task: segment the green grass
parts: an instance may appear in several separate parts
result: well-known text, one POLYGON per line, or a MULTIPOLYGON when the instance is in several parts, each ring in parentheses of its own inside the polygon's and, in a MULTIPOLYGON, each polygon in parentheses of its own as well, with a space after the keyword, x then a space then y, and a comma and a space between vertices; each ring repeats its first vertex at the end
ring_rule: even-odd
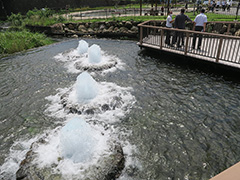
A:
POLYGON ((36 25, 41 26, 50 26, 57 23, 66 23, 71 21, 72 20, 67 20, 61 16, 57 17, 36 17, 34 16, 30 18, 25 18, 23 21, 23 25, 33 25, 38 26, 36 25))
POLYGON ((0 54, 2 55, 9 54, 22 51, 36 47, 38 47, 49 44, 53 43, 53 41, 49 38, 47 38, 44 34, 36 33, 32 33, 25 30, 20 32, 12 31, 0 32, 0 40, 1 38, 0 45, 0 54))
MULTIPOLYGON (((121 9, 136 8, 140 8, 140 4, 126 4, 128 5, 112 6, 96 7, 92 8, 88 7, 77 8, 68 10, 71 12, 77 12, 82 11, 97 10, 112 9, 121 9)), ((149 4, 144 4, 143 3, 142 8, 148 8, 152 6, 149 4)), ((65 11, 64 11, 62 12, 67 12, 65 11)), ((160 6, 159 4, 158 6, 160 6)))
MULTIPOLYGON (((237 16, 231 15, 218 14, 212 13, 204 13, 207 15, 208 21, 234 21, 236 17, 237 16)), ((194 16, 193 12, 190 13, 186 13, 193 21, 194 19, 198 13, 196 11, 194 16)), ((240 17, 240 16, 238 16, 238 21, 240 17)))
MULTIPOLYGON (((149 20, 166 20, 167 16, 125 16, 127 17, 112 16, 111 18, 103 19, 95 19, 81 20, 81 22, 89 22, 106 21, 129 21, 133 20, 134 21, 141 22, 149 20)), ((211 13, 207 13, 208 21, 231 21, 235 20, 235 16, 225 15, 220 15, 211 13)), ((190 18, 190 19, 194 20, 197 14, 197 12, 194 16, 192 12, 190 13, 186 13, 190 18)), ((74 22, 78 22, 80 21, 76 21, 74 22)), ((172 17, 175 18, 175 16, 172 17)))
MULTIPOLYGON (((73 20, 73 18, 67 19, 64 18, 61 14, 62 13, 57 13, 54 11, 50 9, 46 8, 44 11, 35 9, 28 11, 28 13, 24 16, 18 13, 19 14, 13 14, 7 19, 15 26, 23 26, 23 28, 26 24, 30 25, 34 25, 49 26, 58 23, 80 22, 87 22, 108 21, 126 21, 130 20, 137 21, 141 22, 149 20, 165 20, 167 16, 134 16, 120 17, 117 15, 112 15, 112 17, 101 19, 77 20, 73 20)), ((233 15, 227 15, 210 13, 206 13, 207 17, 208 17, 208 21, 231 21, 235 20, 236 17, 233 15)), ((84 10, 94 10, 98 9, 115 8, 113 7, 102 7, 92 8, 84 7, 86 8, 82 8, 74 9, 82 12, 84 10)), ((118 7, 119 8, 127 8, 134 7, 139 8, 139 4, 132 4, 130 5, 118 7)), ((186 13, 193 21, 198 12, 192 13, 194 12, 188 12, 190 13, 186 13)), ((150 6, 146 4, 145 4, 144 6, 150 6)), ((240 19, 240 16, 237 18, 240 19)), ((64 12, 66 11, 61 11, 64 12)))
MULTIPOLYGON (((108 21, 136 21, 141 22, 149 20, 166 20, 166 16, 130 16, 120 17, 116 15, 108 18, 98 19, 92 19, 80 20, 68 19, 68 20, 60 16, 61 17, 53 17, 45 18, 47 17, 38 18, 34 18, 34 17, 30 19, 27 18, 23 20, 23 25, 29 24, 30 25, 35 25, 48 26, 59 23, 79 22, 89 22, 108 21)), ((208 18, 208 21, 231 21, 235 20, 235 16, 225 15, 218 15, 211 13, 207 13, 209 14, 206 14, 208 18)), ((187 13, 187 14, 193 21, 197 14, 196 12, 196 15, 193 15, 193 13, 187 13)), ((175 16, 172 17, 175 18, 175 16)))

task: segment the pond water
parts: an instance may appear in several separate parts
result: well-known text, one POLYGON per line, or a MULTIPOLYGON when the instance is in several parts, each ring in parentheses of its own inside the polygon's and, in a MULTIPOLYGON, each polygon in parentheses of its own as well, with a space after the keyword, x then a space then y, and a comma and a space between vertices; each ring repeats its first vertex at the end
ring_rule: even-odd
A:
MULTIPOLYGON (((116 121, 108 122, 116 128, 116 133, 122 142, 126 156, 126 166, 119 179, 144 179, 208 179, 239 161, 240 157, 240 123, 239 119, 240 111, 240 84, 229 80, 225 80, 219 76, 192 69, 186 66, 180 66, 167 61, 170 58, 177 58, 165 55, 151 56, 139 48, 134 41, 124 41, 100 39, 85 39, 90 45, 95 44, 99 45, 102 50, 119 58, 124 64, 124 68, 93 77, 99 82, 112 82, 122 87, 129 87, 133 89, 131 93, 135 98, 135 102, 129 112, 116 121)), ((14 179, 14 174, 18 165, 29 147, 29 143, 16 145, 16 142, 25 142, 30 139, 34 141, 36 137, 60 125, 62 120, 46 113, 49 102, 46 97, 57 94, 57 88, 65 88, 71 86, 76 80, 78 73, 72 73, 67 70, 63 62, 55 61, 54 56, 77 46, 79 40, 68 40, 48 46, 35 49, 25 53, 16 54, 0 60, 0 105, 1 109, 0 118, 0 179, 14 179)))

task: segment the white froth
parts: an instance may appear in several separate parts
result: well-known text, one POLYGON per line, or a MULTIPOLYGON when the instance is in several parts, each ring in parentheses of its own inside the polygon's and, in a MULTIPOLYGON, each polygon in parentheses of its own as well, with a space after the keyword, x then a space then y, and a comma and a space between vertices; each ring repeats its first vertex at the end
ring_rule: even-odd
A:
POLYGON ((94 138, 93 133, 94 133, 89 124, 85 123, 87 122, 82 119, 78 118, 74 118, 67 122, 67 124, 61 129, 60 138, 60 144, 62 155, 66 158, 70 159, 74 162, 77 163, 82 162, 86 162, 91 159, 91 157, 94 151, 97 140, 97 139, 94 138))
POLYGON ((90 52, 83 53, 79 53, 78 50, 78 46, 76 49, 72 49, 66 52, 62 53, 60 53, 54 57, 56 60, 60 61, 65 62, 65 66, 67 69, 69 73, 79 73, 83 71, 76 68, 76 66, 78 62, 79 66, 86 67, 91 67, 93 66, 98 67, 102 67, 111 65, 115 65, 107 69, 104 69, 101 71, 102 75, 112 72, 116 71, 118 69, 124 69, 125 64, 122 61, 122 60, 117 57, 116 56, 107 54, 105 51, 101 50, 98 45, 93 45, 89 48, 88 48, 90 52), (93 48, 93 50, 89 49, 93 46, 98 46, 99 48, 93 48), (98 49, 100 50, 95 50, 98 49))
POLYGON ((19 140, 17 141, 11 146, 9 155, 8 156, 5 160, 5 161, 0 167, 0 179, 6 179, 6 177, 9 179, 16 179, 16 173, 19 168, 19 165, 21 161, 25 158, 27 151, 29 151, 29 149, 32 143, 36 141, 39 137, 40 136, 38 136, 28 140, 19 140))
POLYGON ((62 128, 58 128, 52 131, 45 140, 48 143, 40 144, 34 150, 37 154, 37 159, 33 162, 40 168, 48 167, 52 167, 53 163, 58 165, 52 170, 62 174, 65 179, 72 179, 76 175, 81 175, 81 171, 85 171, 87 169, 91 166, 97 163, 98 159, 103 156, 110 153, 109 150, 109 146, 107 142, 111 139, 110 135, 110 131, 104 131, 104 135, 102 132, 103 129, 96 126, 91 126, 86 123, 80 122, 80 126, 84 123, 84 127, 79 127, 79 126, 74 123, 79 120, 81 119, 76 116, 72 119, 68 119, 66 125, 62 128), (66 145, 68 153, 77 152, 81 157, 77 160, 70 157, 65 157, 62 146, 66 145), (88 145, 89 140, 94 139, 94 144, 88 145), (85 153, 89 153, 88 159, 85 159, 87 154, 85 153), (69 122, 75 119, 73 124, 69 122), (69 134, 68 130, 74 130, 69 134), (88 148, 92 148, 90 154, 88 148), (88 140, 84 139, 88 136, 89 138, 88 140), (74 139, 68 139, 69 137, 74 139), (64 138, 64 140, 61 139, 64 138))
MULTIPOLYGON (((104 82, 100 82, 102 83, 98 83, 98 92, 96 97, 85 103, 81 105, 86 108, 87 107, 91 108, 92 107, 100 107, 105 104, 110 104, 114 102, 115 101, 119 101, 120 106, 117 107, 113 110, 103 112, 100 114, 96 114, 91 116, 96 118, 100 121, 104 121, 110 123, 111 123, 115 122, 119 120, 119 118, 124 117, 131 109, 131 108, 135 102, 135 97, 131 94, 132 88, 130 87, 121 87, 115 84, 116 83, 104 82), (116 100, 113 99, 117 97, 118 99, 116 100)), ((48 107, 46 112, 49 112, 50 114, 51 115, 59 118, 63 118, 68 116, 67 112, 65 112, 62 104, 61 103, 61 96, 65 94, 65 93, 69 91, 69 95, 67 99, 68 103, 74 105, 78 104, 76 92, 76 82, 73 86, 67 89, 66 88, 57 90, 60 92, 53 96, 50 96, 46 98, 50 101, 50 105, 48 107)), ((84 117, 86 116, 82 115, 83 117, 88 119, 90 117, 84 117)))

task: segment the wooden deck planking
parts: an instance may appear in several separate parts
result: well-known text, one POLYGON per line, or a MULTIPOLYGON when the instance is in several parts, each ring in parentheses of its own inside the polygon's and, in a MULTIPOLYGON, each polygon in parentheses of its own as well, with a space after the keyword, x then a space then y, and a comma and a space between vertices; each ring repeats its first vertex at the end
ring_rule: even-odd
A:
MULTIPOLYGON (((202 50, 192 49, 192 45, 193 37, 189 37, 189 43, 187 52, 186 56, 197 58, 203 60, 209 61, 222 64, 229 66, 240 68, 240 53, 237 53, 239 49, 240 45, 240 41, 237 39, 223 39, 222 51, 221 51, 219 59, 219 62, 216 62, 217 52, 219 42, 219 39, 213 38, 207 38, 203 36, 202 43, 202 50), (238 50, 236 51, 232 48, 231 47, 237 48, 238 50)), ((162 50, 160 47, 161 36, 159 35, 149 35, 143 39, 143 43, 142 44, 138 43, 139 46, 155 49, 161 50, 177 54, 184 55, 185 46, 180 48, 172 47, 166 45, 164 41, 165 41, 165 37, 163 41, 162 50)), ((197 37, 196 43, 196 47, 197 47, 198 39, 197 37)), ((186 41, 186 36, 185 38, 185 43, 186 41)))

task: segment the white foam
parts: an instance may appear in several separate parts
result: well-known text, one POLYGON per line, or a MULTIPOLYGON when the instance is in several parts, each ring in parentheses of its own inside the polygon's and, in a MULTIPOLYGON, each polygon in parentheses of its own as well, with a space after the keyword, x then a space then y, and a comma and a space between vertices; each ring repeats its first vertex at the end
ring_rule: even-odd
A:
MULTIPOLYGON (((107 131, 102 129, 104 127, 97 126, 93 126, 87 125, 88 127, 86 130, 87 136, 91 136, 94 140, 95 145, 90 147, 92 147, 90 155, 87 159, 83 160, 77 161, 71 158, 65 157, 62 151, 61 139, 63 136, 64 127, 62 128, 57 128, 50 133, 47 138, 47 143, 39 144, 33 151, 37 153, 37 157, 34 162, 39 168, 48 167, 52 167, 53 164, 57 164, 57 166, 51 170, 59 173, 59 172, 63 175, 65 179, 71 179, 77 175, 81 180, 80 175, 85 176, 80 172, 86 171, 90 166, 95 165, 100 158, 110 153, 108 142, 111 138, 110 134, 111 128, 107 131)), ((82 158, 86 158, 82 156, 87 154, 81 151, 87 150, 87 146, 83 147, 87 142, 81 141, 79 147, 71 147, 79 149, 76 150, 83 154, 81 154, 82 158)), ((81 140, 80 134, 77 133, 73 141, 77 141, 77 135, 81 140)), ((67 124, 71 120, 67 119, 67 124)), ((78 115, 73 118, 77 119, 78 115)), ((79 146, 79 143, 74 144, 79 146)), ((81 136, 85 136, 83 133, 81 136)), ((65 144, 69 146, 69 143, 65 144)))
POLYGON ((5 161, 0 168, 0 179, 16 179, 16 173, 19 168, 19 165, 21 161, 25 158, 27 151, 29 151, 29 149, 32 143, 37 140, 40 136, 36 136, 36 137, 26 140, 22 139, 17 141, 11 146, 9 155, 8 156, 5 160, 5 161))
MULTIPOLYGON (((108 67, 109 65, 109 68, 105 69, 102 70, 101 73, 103 75, 107 73, 116 71, 117 69, 121 69, 123 70, 125 65, 122 61, 122 60, 117 57, 113 55, 109 55, 109 54, 102 50, 101 49, 99 53, 101 57, 99 61, 94 63, 90 62, 92 61, 89 62, 89 55, 91 56, 90 54, 86 53, 79 54, 77 49, 71 49, 67 51, 66 52, 57 54, 57 55, 53 57, 58 61, 64 62, 65 63, 65 67, 69 73, 80 73, 84 71, 76 68, 76 64, 79 64, 77 65, 84 68, 82 69, 89 67, 97 67, 95 68, 104 67, 108 67)), ((93 59, 98 58, 93 55, 93 59)))
POLYGON ((81 162, 88 162, 91 157, 95 148, 96 143, 98 139, 95 139, 93 135, 93 131, 89 125, 82 119, 78 118, 74 118, 67 122, 67 124, 61 129, 60 138, 60 145, 62 154, 64 158, 68 158, 72 160, 72 161, 76 163, 81 162))
POLYGON ((60 118, 68 117, 69 115, 67 111, 64 111, 63 105, 61 103, 61 97, 68 92, 70 94, 66 97, 68 105, 72 105, 87 109, 96 108, 100 107, 105 104, 111 105, 112 104, 119 104, 114 109, 97 114, 91 115, 91 117, 87 117, 87 115, 82 115, 83 119, 96 118, 100 121, 103 121, 108 123, 112 123, 118 121, 122 117, 123 117, 128 113, 135 102, 135 97, 131 94, 132 88, 130 87, 122 87, 118 86, 114 83, 104 82, 100 82, 102 83, 98 83, 98 93, 96 97, 87 102, 83 104, 79 104, 77 100, 76 91, 76 83, 71 86, 70 88, 58 89, 59 92, 56 95, 47 97, 50 102, 47 109, 46 108, 46 113, 50 113, 50 115, 60 118))

